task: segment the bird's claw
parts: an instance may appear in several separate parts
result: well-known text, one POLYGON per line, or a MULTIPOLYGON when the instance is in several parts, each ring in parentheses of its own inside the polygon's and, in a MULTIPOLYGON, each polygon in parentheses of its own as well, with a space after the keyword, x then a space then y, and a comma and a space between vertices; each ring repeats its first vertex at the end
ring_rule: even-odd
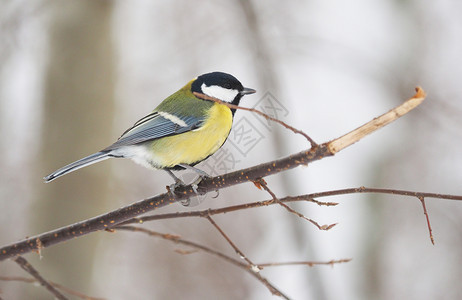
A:
MULTIPOLYGON (((201 174, 190 184, 192 188, 192 189, 197 196, 198 200, 202 195, 199 191, 199 184, 205 179, 211 178, 212 177, 206 174, 201 174)), ((179 179, 174 181, 176 182, 168 187, 168 189, 174 198, 175 196, 175 191, 178 187, 187 185, 184 182, 179 179)), ((186 199, 178 201, 184 206, 190 206, 191 204, 191 197, 186 199)), ((216 195, 211 198, 217 198, 219 195, 219 190, 216 190, 216 195)), ((201 202, 199 199, 195 205, 199 204, 201 202)), ((195 198, 197 197, 192 197, 195 198)))
MULTIPOLYGON (((173 194, 171 195, 175 196, 175 189, 181 186, 186 186, 186 184, 180 180, 175 180, 175 183, 169 186, 169 191, 173 194)), ((199 192, 198 191, 198 185, 202 180, 203 179, 199 176, 195 181, 190 184, 193 190, 196 195, 200 196, 199 192)), ((178 201, 184 206, 190 206, 191 202, 191 199, 189 198, 178 201)))
MULTIPOLYGON (((175 192, 176 188, 180 187, 181 186, 185 186, 185 184, 180 180, 175 180, 175 183, 169 186, 169 191, 175 198, 175 192)), ((178 201, 184 206, 189 206, 190 204, 190 199, 188 198, 189 199, 185 199, 178 201)))
MULTIPOLYGON (((198 186, 199 184, 202 180, 212 178, 212 176, 205 174, 207 175, 199 175, 199 177, 192 183, 194 192, 199 195, 197 191, 198 186)), ((216 195, 211 198, 217 198, 219 195, 219 190, 217 189, 216 191, 215 189, 216 195)))

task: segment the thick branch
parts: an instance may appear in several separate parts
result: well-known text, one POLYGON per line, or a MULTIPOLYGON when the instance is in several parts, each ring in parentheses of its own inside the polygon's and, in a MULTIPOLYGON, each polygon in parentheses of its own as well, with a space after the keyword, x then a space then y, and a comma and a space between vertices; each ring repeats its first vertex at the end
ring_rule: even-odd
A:
MULTIPOLYGON (((63 242, 92 232, 111 228, 118 224, 137 216, 156 209, 197 195, 192 186, 188 185, 176 189, 175 197, 168 193, 161 194, 154 197, 145 199, 108 213, 67 226, 35 236, 29 238, 16 243, 5 246, 0 249, 0 261, 19 255, 33 251, 37 251, 55 244, 63 242)), ((325 145, 321 145, 310 150, 301 152, 281 159, 238 171, 207 179, 201 182, 197 190, 201 195, 209 192, 239 184, 294 168, 300 165, 305 165, 313 161, 318 160, 330 155, 325 145)))
MULTIPOLYGON (((381 120, 382 116, 375 119, 352 132, 330 142, 315 146, 310 149, 276 160, 245 169, 203 180, 198 186, 197 191, 202 194, 250 181, 289 170, 301 165, 307 165, 312 162, 333 155, 348 146, 358 141, 366 135, 384 126, 393 120, 405 114, 422 102, 425 94, 419 87, 416 95, 385 115, 389 116, 386 122, 373 122, 377 120, 381 120), (358 130, 363 133, 357 135, 358 130)), ((0 261, 33 251, 38 251, 42 249, 92 232, 111 228, 127 220, 166 205, 196 196, 193 186, 189 185, 175 189, 175 196, 169 193, 160 194, 154 197, 138 201, 130 205, 102 215, 51 231, 0 248, 0 261)))

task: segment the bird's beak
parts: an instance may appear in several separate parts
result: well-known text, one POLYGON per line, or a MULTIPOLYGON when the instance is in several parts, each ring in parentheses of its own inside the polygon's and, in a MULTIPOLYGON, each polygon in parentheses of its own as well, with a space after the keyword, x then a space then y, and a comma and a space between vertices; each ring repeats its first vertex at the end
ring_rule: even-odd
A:
POLYGON ((244 95, 256 93, 256 90, 249 88, 245 88, 244 86, 244 88, 240 93, 240 95, 244 95))

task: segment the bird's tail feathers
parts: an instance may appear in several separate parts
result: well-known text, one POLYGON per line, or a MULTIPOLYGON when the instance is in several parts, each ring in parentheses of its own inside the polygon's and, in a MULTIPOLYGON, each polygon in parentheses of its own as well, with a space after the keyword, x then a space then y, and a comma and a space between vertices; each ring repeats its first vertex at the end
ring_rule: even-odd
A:
POLYGON ((110 158, 110 152, 105 151, 103 152, 98 152, 81 159, 65 166, 59 169, 47 176, 43 178, 46 182, 50 182, 57 178, 66 174, 87 166, 106 159, 110 158))

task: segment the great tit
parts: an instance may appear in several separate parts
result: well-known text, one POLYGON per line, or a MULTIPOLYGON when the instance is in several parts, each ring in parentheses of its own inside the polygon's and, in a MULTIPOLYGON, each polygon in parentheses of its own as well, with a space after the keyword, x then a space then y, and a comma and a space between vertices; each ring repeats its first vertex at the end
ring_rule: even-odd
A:
POLYGON ((192 80, 181 89, 164 100, 149 114, 135 123, 131 128, 127 129, 115 143, 98 152, 81 159, 59 169, 44 178, 45 182, 49 182, 59 177, 76 170, 109 158, 128 158, 146 167, 166 170, 174 180, 176 184, 182 184, 181 180, 173 174, 171 170, 192 169, 202 177, 208 175, 194 166, 216 152, 225 142, 231 130, 235 109, 231 109, 225 105, 197 97, 194 92, 200 93, 233 104, 237 106, 244 95, 256 93, 254 89, 246 88, 232 75, 220 72, 212 72, 200 76, 192 80))

